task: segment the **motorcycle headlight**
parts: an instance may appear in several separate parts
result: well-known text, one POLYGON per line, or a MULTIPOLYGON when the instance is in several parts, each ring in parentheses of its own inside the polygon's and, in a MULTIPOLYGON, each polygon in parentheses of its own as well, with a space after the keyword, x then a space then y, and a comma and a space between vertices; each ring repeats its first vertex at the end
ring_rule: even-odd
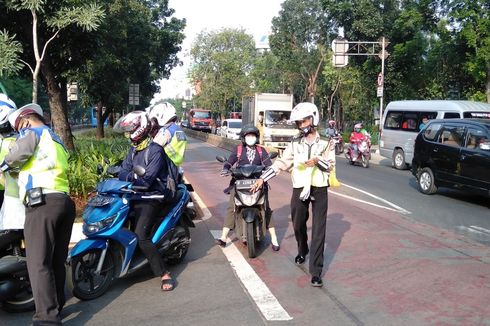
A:
POLYGON ((117 213, 113 215, 100 221, 93 223, 84 223, 84 233, 87 235, 100 232, 101 231, 107 227, 111 225, 117 216, 117 213))
POLYGON ((259 191, 252 194, 253 193, 246 193, 240 192, 238 191, 237 193, 240 200, 243 205, 248 206, 252 206, 258 204, 259 197, 261 194, 261 192, 259 191))

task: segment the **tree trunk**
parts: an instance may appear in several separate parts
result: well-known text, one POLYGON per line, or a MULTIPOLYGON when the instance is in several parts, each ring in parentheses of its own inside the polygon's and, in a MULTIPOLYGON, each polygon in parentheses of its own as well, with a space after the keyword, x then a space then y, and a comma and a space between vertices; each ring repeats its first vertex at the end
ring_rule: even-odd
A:
POLYGON ((99 102, 96 107, 96 119, 97 123, 96 134, 96 139, 98 139, 99 140, 104 138, 104 124, 102 118, 103 115, 102 114, 103 107, 102 103, 99 102))
POLYGON ((68 150, 74 150, 73 136, 71 130, 71 128, 68 121, 66 101, 66 80, 60 81, 56 80, 55 75, 53 71, 48 57, 41 66, 41 70, 45 81, 47 93, 48 94, 49 106, 51 110, 51 119, 54 125, 54 131, 62 140, 68 150), (59 85, 63 86, 61 89, 59 85))

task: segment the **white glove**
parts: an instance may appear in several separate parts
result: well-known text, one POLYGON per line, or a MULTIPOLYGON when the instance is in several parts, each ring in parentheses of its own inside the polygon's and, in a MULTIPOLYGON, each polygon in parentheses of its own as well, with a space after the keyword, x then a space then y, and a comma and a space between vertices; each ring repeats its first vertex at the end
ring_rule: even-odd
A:
POLYGON ((304 187, 299 197, 301 201, 306 201, 310 196, 310 191, 311 187, 304 187))

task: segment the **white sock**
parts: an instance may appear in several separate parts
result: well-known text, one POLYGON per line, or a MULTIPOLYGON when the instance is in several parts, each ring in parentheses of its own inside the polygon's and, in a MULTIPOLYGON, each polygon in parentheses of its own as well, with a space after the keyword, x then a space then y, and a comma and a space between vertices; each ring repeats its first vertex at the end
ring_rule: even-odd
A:
POLYGON ((271 228, 269 228, 269 232, 271 237, 271 243, 276 246, 280 246, 279 245, 277 238, 276 231, 275 233, 275 228, 273 227, 271 228))
POLYGON ((222 235, 220 239, 221 240, 225 242, 226 242, 227 236, 230 230, 229 228, 225 227, 223 227, 222 231, 222 235))

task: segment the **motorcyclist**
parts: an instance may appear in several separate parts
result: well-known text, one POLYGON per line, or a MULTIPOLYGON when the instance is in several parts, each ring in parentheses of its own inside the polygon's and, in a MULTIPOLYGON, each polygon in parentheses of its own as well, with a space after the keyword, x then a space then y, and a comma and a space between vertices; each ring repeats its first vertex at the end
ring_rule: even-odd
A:
MULTIPOLYGON (((3 174, 4 178, 4 184, 0 183, 0 191, 2 194, 0 196, 0 230, 21 230, 24 228, 25 214, 25 208, 19 197, 19 188, 18 184, 17 173, 7 171, 3 174)), ((8 120, 9 115, 16 110, 16 106, 14 102, 4 94, 0 94, 0 162, 3 161, 9 150, 17 138, 16 134, 8 120)))
POLYGON ((148 200, 132 200, 131 209, 137 218, 135 232, 138 237, 138 245, 145 256, 148 260, 154 275, 161 278, 161 291, 169 291, 173 290, 175 283, 156 247, 151 241, 153 226, 158 222, 159 214, 165 204, 171 204, 174 198, 176 178, 176 172, 175 167, 165 153, 162 147, 152 141, 150 136, 151 124, 147 114, 143 111, 133 111, 120 118, 114 128, 126 133, 131 143, 131 148, 122 164, 119 176, 119 180, 132 182, 136 186, 148 187, 146 195, 151 195, 152 199, 148 200), (133 170, 136 165, 145 168, 144 176, 138 176, 133 170))
POLYGON ((187 139, 183 130, 176 124, 177 118, 176 110, 174 106, 168 102, 164 102, 148 108, 147 111, 149 117, 151 121, 151 137, 153 137, 153 141, 163 147, 167 155, 174 164, 179 167, 183 164, 185 151, 187 143, 187 139))
POLYGON ((354 162, 357 158, 358 154, 358 145, 364 140, 368 140, 368 138, 365 133, 362 132, 362 127, 363 127, 361 123, 357 123, 354 127, 354 131, 351 133, 350 138, 350 144, 353 155, 352 159, 354 162))
POLYGON ((325 136, 331 138, 339 136, 339 133, 336 127, 336 122, 333 120, 329 120, 328 123, 328 125, 325 131, 325 136))
MULTIPOLYGON (((246 125, 242 127, 240 134, 242 144, 237 145, 227 160, 224 164, 221 174, 223 176, 229 175, 229 170, 234 164, 238 167, 248 164, 270 166, 272 163, 268 153, 265 149, 258 144, 260 133, 258 129, 252 125, 246 125)), ((234 198, 235 194, 234 185, 234 179, 230 182, 229 191, 230 197, 221 237, 216 239, 216 243, 222 247, 226 247, 226 241, 229 231, 235 228, 235 202, 234 198)), ((261 212, 265 215, 266 228, 270 231, 272 247, 273 251, 279 251, 280 248, 272 219, 272 212, 269 206, 268 193, 267 188, 265 191, 265 212, 261 212)))

